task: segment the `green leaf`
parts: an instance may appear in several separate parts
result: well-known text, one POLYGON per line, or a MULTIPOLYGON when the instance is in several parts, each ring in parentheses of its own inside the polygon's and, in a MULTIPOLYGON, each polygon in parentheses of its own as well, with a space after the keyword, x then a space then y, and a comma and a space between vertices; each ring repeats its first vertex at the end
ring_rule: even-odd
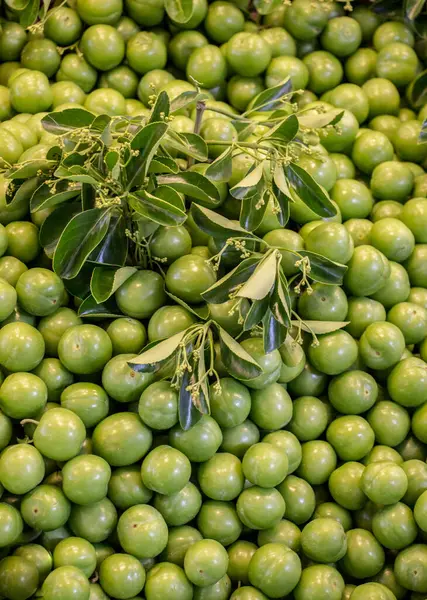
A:
POLYGON ((262 370, 258 363, 253 359, 251 355, 244 350, 242 346, 229 335, 225 330, 218 326, 220 347, 222 361, 230 375, 241 380, 248 380, 253 379, 261 374, 262 370))
POLYGON ((406 19, 412 22, 419 16, 423 9, 425 5, 426 0, 404 0, 404 13, 406 19))
POLYGON ((265 256, 258 264, 253 274, 237 293, 237 297, 244 297, 253 300, 261 300, 269 294, 275 282, 276 276, 278 257, 278 250, 274 250, 265 255, 265 256))
POLYGON ((168 146, 187 156, 190 156, 202 162, 206 161, 208 157, 208 148, 206 142, 198 135, 194 133, 178 133, 170 129, 168 132, 167 141, 168 146))
POLYGON ((166 12, 170 19, 171 19, 177 23, 183 24, 189 21, 193 13, 194 8, 194 4, 193 0, 165 0, 165 8, 166 12))
POLYGON ((208 202, 218 203, 220 200, 218 188, 214 184, 210 182, 208 178, 199 173, 191 171, 188 171, 175 174, 159 175, 157 179, 159 185, 167 185, 179 192, 201 201, 208 202))
POLYGON ((26 29, 32 25, 37 19, 39 13, 40 5, 40 0, 30 0, 26 8, 20 14, 19 22, 22 27, 26 29))
POLYGON ((80 193, 80 185, 64 180, 56 182, 54 190, 47 183, 43 183, 34 193, 31 199, 30 208, 32 213, 61 204, 79 195, 80 193))
POLYGON ((169 116, 170 108, 170 103, 168 94, 164 91, 161 91, 158 95, 155 103, 152 109, 149 121, 149 123, 157 122, 162 120, 169 116))
POLYGON ((115 318, 123 316, 114 299, 112 298, 102 303, 97 303, 95 299, 91 296, 89 296, 83 301, 78 310, 78 314, 80 317, 101 318, 103 319, 108 318, 115 318))
POLYGON ((170 358, 175 353, 182 341, 187 330, 185 330, 178 333, 147 348, 138 356, 128 361, 128 365, 133 369, 144 372, 155 372, 163 362, 170 358))
POLYGON ((179 396, 179 417, 180 425, 183 430, 188 430, 198 422, 201 418, 202 414, 196 407, 193 401, 191 390, 192 386, 196 383, 194 374, 191 374, 186 370, 181 381, 179 396))
POLYGON ((205 172, 205 176, 210 180, 216 182, 228 182, 231 177, 232 173, 232 150, 231 145, 217 158, 208 167, 205 172))
POLYGON ((107 233, 111 215, 111 210, 99 208, 95 208, 78 214, 72 218, 64 230, 59 240, 53 259, 53 267, 55 272, 61 277, 65 279, 71 279, 77 275, 90 254, 100 243, 107 233))
POLYGON ((168 157, 164 156, 160 156, 156 155, 152 160, 148 170, 148 174, 155 173, 153 174, 176 173, 180 172, 178 166, 174 160, 168 157))
POLYGON ((177 113, 177 112, 187 108, 196 103, 197 101, 206 97, 206 95, 200 93, 196 90, 189 90, 182 93, 171 101, 170 110, 171 114, 177 113))
POLYGON ((25 162, 16 164, 12 169, 5 173, 5 177, 12 180, 19 179, 28 179, 36 176, 40 172, 38 171, 46 172, 55 167, 58 161, 43 159, 35 159, 33 160, 25 161, 25 162))
POLYGON ((254 5, 258 13, 262 15, 266 15, 271 13, 273 11, 282 6, 283 2, 282 0, 254 0, 254 5))
POLYGON ((166 288, 165 293, 177 304, 178 304, 197 317, 198 319, 207 320, 209 316, 209 309, 207 305, 202 305, 196 306, 187 304, 185 301, 169 292, 166 288))
POLYGON ((153 234, 160 226, 160 225, 141 215, 134 213, 132 216, 132 220, 135 224, 138 231, 138 235, 139 235, 141 239, 146 238, 153 234))
POLYGON ((45 116, 41 122, 44 129, 50 133, 57 135, 61 135, 74 130, 91 126, 95 119, 95 115, 92 113, 82 108, 70 108, 62 111, 52 112, 45 116))
POLYGON ((116 151, 108 151, 105 156, 104 160, 107 167, 110 171, 114 171, 113 170, 116 166, 119 160, 120 156, 118 152, 116 151))
POLYGON ((409 103, 415 108, 421 108, 427 101, 427 69, 419 74, 412 82, 408 88, 409 103))
POLYGON ((182 206, 182 201, 177 192, 168 186, 161 186, 152 194, 144 190, 137 191, 133 194, 129 195, 128 201, 131 208, 141 215, 161 225, 168 226, 173 226, 180 225, 185 222, 186 218, 185 210, 182 206), (181 206, 176 205, 181 202, 181 206))
POLYGON ((14 210, 16 207, 22 210, 24 206, 29 206, 30 200, 35 191, 40 185, 43 179, 39 177, 33 177, 22 182, 13 194, 14 187, 19 183, 15 180, 9 182, 8 188, 6 192, 6 203, 10 210, 14 210))
POLYGON ((127 259, 128 247, 128 239, 126 235, 126 226, 124 216, 120 207, 116 206, 110 209, 110 220, 107 232, 102 241, 88 256, 87 260, 99 264, 120 267, 124 265, 127 259))
POLYGON ((347 270, 347 266, 335 262, 319 254, 304 250, 299 251, 300 255, 308 257, 310 261, 310 265, 311 269, 309 275, 312 280, 322 283, 338 285, 342 285, 344 276, 347 270))
POLYGON ((205 301, 212 304, 222 304, 230 299, 230 295, 238 286, 247 281, 254 271, 260 259, 253 257, 251 257, 244 260, 232 270, 223 277, 204 292, 201 294, 205 301))
POLYGON ((278 322, 269 308, 263 318, 263 338, 264 350, 267 354, 277 349, 284 343, 287 333, 287 327, 278 322))
POLYGON ((284 142, 290 142, 294 139, 298 132, 299 128, 299 124, 298 119, 296 115, 292 114, 285 119, 280 123, 270 130, 264 137, 268 139, 273 139, 278 140, 284 142))
POLYGON ((141 184, 144 180, 147 174, 151 161, 156 153, 164 135, 168 128, 168 124, 161 122, 153 122, 143 128, 133 139, 131 143, 132 149, 139 150, 139 155, 131 159, 127 169, 128 173, 128 181, 127 190, 131 190, 134 187, 141 184))
POLYGON ((304 320, 306 321, 293 320, 291 323, 293 327, 300 328, 306 332, 313 333, 317 335, 325 334, 333 332, 343 328, 349 324, 349 322, 345 322, 333 321, 330 322, 326 321, 316 321, 304 320))
POLYGON ((299 113, 298 118, 299 124, 304 127, 315 129, 322 128, 328 125, 332 125, 338 123, 342 118, 344 114, 344 111, 338 109, 334 109, 329 111, 325 113, 318 113, 311 109, 310 111, 299 113))
POLYGON ((66 226, 73 217, 81 212, 81 206, 80 202, 73 202, 57 208, 46 218, 41 227, 39 235, 40 243, 49 258, 53 258, 54 253, 59 240, 66 226))
POLYGON ((234 198, 238 199, 242 199, 248 196, 252 196, 256 194, 258 189, 257 187, 263 176, 265 161, 261 161, 257 166, 254 165, 250 170, 248 174, 238 183, 230 189, 230 193, 234 198))
POLYGON ((92 296, 97 303, 102 303, 109 299, 117 290, 122 285, 137 271, 137 267, 130 267, 114 268, 101 266, 95 268, 92 275, 90 287, 92 296))
POLYGON ((249 114, 253 112, 265 112, 277 109, 281 106, 283 97, 290 93, 292 90, 292 83, 289 77, 277 85, 263 91, 259 94, 251 101, 249 110, 247 110, 245 114, 249 114))
POLYGON ((287 178, 289 183, 302 201, 307 206, 314 212, 321 217, 331 217, 336 215, 336 209, 329 198, 327 194, 323 189, 313 178, 308 172, 295 163, 291 163, 284 167, 287 178))
POLYGON ((95 186, 99 185, 99 181, 92 176, 87 173, 87 169, 78 165, 74 165, 68 168, 66 168, 61 165, 56 170, 54 173, 54 176, 59 179, 67 179, 71 181, 82 183, 86 183, 95 186))
POLYGON ((197 226, 209 235, 223 239, 227 239, 231 237, 241 237, 251 239, 256 239, 252 233, 247 231, 238 224, 215 212, 205 207, 192 203, 190 212, 197 226))

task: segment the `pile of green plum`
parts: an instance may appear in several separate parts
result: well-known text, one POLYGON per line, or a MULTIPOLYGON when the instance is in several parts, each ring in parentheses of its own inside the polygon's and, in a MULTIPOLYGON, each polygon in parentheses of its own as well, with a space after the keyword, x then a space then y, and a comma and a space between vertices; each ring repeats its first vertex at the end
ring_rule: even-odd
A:
MULTIPOLYGON (((299 162, 329 194, 337 209, 337 216, 321 219, 295 196, 285 229, 270 205, 256 234, 281 251, 283 271, 291 282, 298 271, 294 252, 308 250, 347 266, 343 286, 315 283, 291 293, 293 310, 305 322, 317 322, 318 333, 294 326, 279 349, 265 354, 260 328, 242 334, 242 317, 251 309, 245 297, 209 305, 210 318, 223 327, 262 368, 262 375, 244 382, 230 376, 218 350, 210 390, 210 412, 187 431, 179 424, 179 392, 171 383, 173 372, 158 374, 132 370, 128 363, 148 344, 171 338, 196 322, 197 316, 167 295, 164 288, 189 305, 200 305, 202 292, 214 284, 218 275, 209 260, 218 250, 213 239, 191 221, 176 227, 159 226, 149 240, 149 251, 161 261, 159 270, 141 268, 116 289, 115 300, 122 316, 112 319, 81 318, 71 288, 53 271, 49 254, 40 246, 39 229, 54 207, 30 214, 27 196, 7 203, 8 179, 0 179, 0 599, 19 600, 42 597, 46 600, 427 600, 427 161, 427 145, 419 142, 427 107, 414 104, 411 87, 424 65, 414 50, 414 31, 402 22, 385 21, 362 5, 347 14, 340 3, 296 0, 261 17, 245 2, 194 0, 191 18, 184 23, 172 19, 168 0, 70 0, 52 7, 44 21, 25 31, 12 9, 6 7, 0 33, 0 157, 5 165, 43 159, 58 139, 40 124, 47 110, 82 106, 96 114, 148 116, 154 98, 162 89, 173 99, 199 85, 210 97, 201 124, 194 108, 175 116, 170 125, 179 133, 192 133, 197 125, 203 138, 215 142, 238 140, 230 115, 244 112, 256 95, 290 77, 296 91, 294 102, 310 116, 337 108, 344 111, 336 129, 314 130, 316 153, 302 157, 299 162)), ((233 156, 229 183, 222 183, 219 215, 238 220, 241 201, 229 195, 227 190, 242 179, 258 157, 249 151, 233 156)))

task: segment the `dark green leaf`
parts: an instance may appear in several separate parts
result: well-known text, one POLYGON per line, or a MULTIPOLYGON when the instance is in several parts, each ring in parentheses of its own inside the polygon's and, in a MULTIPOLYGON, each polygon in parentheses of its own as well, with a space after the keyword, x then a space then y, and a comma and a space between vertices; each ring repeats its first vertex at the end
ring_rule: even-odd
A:
POLYGON ((79 195, 80 193, 80 185, 65 180, 55 181, 56 184, 54 188, 46 183, 43 183, 34 193, 31 199, 30 208, 32 213, 61 204, 79 195))
POLYGON ((417 18, 422 11, 425 5, 426 0, 404 0, 404 13, 406 19, 412 22, 417 18))
POLYGON ((275 285, 270 300, 270 310, 274 317, 281 325, 287 329, 290 327, 291 313, 291 301, 287 287, 282 280, 280 272, 276 279, 275 285))
POLYGON ((70 220, 76 215, 81 212, 81 206, 80 202, 73 202, 57 208, 46 218, 41 227, 39 237, 41 245, 49 258, 53 258, 54 253, 59 239, 70 220))
POLYGON ((283 101, 283 97, 290 93, 292 90, 292 84, 289 77, 284 80, 284 81, 277 85, 263 91, 252 100, 250 104, 250 109, 247 110, 245 114, 248 114, 254 112, 265 112, 274 110, 280 107, 283 101))
POLYGON ((263 299, 253 301, 249 310, 245 318, 243 329, 244 331, 248 331, 260 323, 269 309, 270 295, 266 295, 263 299))
POLYGON ((290 184, 304 204, 310 208, 314 212, 321 217, 330 217, 335 216, 337 211, 327 194, 323 189, 313 178, 310 174, 298 165, 294 163, 285 166, 285 173, 290 184))
POLYGON ((55 146, 51 146, 47 152, 45 157, 49 160, 53 160, 59 162, 62 156, 62 149, 57 145, 55 146))
POLYGON ((411 83, 408 88, 408 93, 410 104, 415 108, 421 108, 427 101, 427 69, 419 74, 411 83))
POLYGON ((263 258, 258 264, 254 272, 249 279, 240 289, 237 293, 237 297, 244 297, 253 300, 261 300, 269 294, 276 280, 277 268, 278 259, 280 255, 278 250, 273 250, 264 256, 263 258))
POLYGON ((159 365, 160 365, 171 357, 175 353, 182 341, 186 331, 184 330, 164 340, 147 346, 140 355, 132 359, 128 362, 129 366, 135 370, 146 372, 154 372, 159 369, 159 365))
POLYGON ((240 223, 247 231, 253 231, 257 229, 261 223, 265 214, 269 198, 269 192, 266 192, 265 183, 261 180, 257 186, 257 193, 251 196, 244 198, 242 201, 240 216, 240 223))
POLYGON ((83 301, 78 310, 78 314, 80 317, 101 318, 115 318, 123 316, 114 299, 112 298, 102 303, 97 303, 95 299, 91 296, 89 296, 83 301))
POLYGON ((90 283, 93 270, 93 265, 89 263, 85 263, 76 277, 72 279, 64 280, 64 284, 67 291, 73 296, 78 298, 82 300, 86 299, 90 294, 90 283))
POLYGON ((110 209, 110 220, 107 232, 102 241, 90 254, 86 259, 97 264, 121 267, 125 264, 128 250, 128 239, 126 235, 126 228, 125 221, 122 210, 117 207, 110 209))
POLYGON ((200 420, 202 416, 201 412, 197 409, 193 401, 191 389, 195 382, 194 374, 191 374, 186 370, 181 381, 179 396, 179 417, 180 425, 183 430, 188 430, 200 420))
POLYGON ((263 319, 263 336, 264 350, 267 354, 278 349, 283 343, 287 334, 287 327, 276 320, 270 309, 268 309, 263 319))
POLYGON ((276 215, 279 222, 282 227, 285 227, 289 220, 290 216, 290 199, 278 188, 273 181, 272 191, 277 202, 279 206, 280 210, 276 215))
POLYGON ((59 240, 53 259, 53 267, 55 272, 61 277, 65 279, 71 279, 76 276, 92 251, 98 246, 105 236, 107 232, 111 216, 111 210, 99 208, 88 210, 73 217, 64 230, 59 240))
POLYGON ((209 166, 205 172, 205 176, 210 180, 216 182, 228 182, 231 177, 232 173, 232 149, 230 145, 217 159, 214 160, 209 166))
POLYGON ((338 285, 342 285, 344 275, 347 270, 347 266, 332 261, 323 256, 316 253, 304 250, 302 250, 298 253, 309 258, 311 270, 310 269, 309 277, 315 281, 322 283, 338 285))
POLYGON ((153 122, 143 128, 133 139, 131 144, 133 149, 139 150, 139 155, 132 158, 128 166, 128 182, 127 189, 130 190, 143 182, 146 176, 152 160, 157 150, 168 127, 167 123, 159 122, 153 122))
POLYGON ((157 97, 154 105, 151 112, 149 123, 152 123, 164 120, 165 118, 169 116, 170 108, 170 103, 168 95, 165 91, 161 91, 157 97))
POLYGON ((263 176, 265 162, 261 161, 257 166, 253 165, 247 175, 238 183, 230 189, 230 193, 234 198, 239 199, 250 197, 255 195, 259 195, 259 190, 258 185, 261 180, 263 176))
POLYGON ((91 292, 93 297, 97 303, 102 303, 109 299, 117 290, 124 283, 137 271, 136 267, 130 267, 114 268, 101 266, 95 268, 92 275, 91 284, 91 292))
POLYGON ((169 130, 167 138, 167 145, 172 148, 183 154, 194 158, 204 163, 208 157, 208 148, 205 140, 195 133, 180 133, 169 130))
POLYGON ((258 13, 262 15, 266 15, 277 9, 281 7, 283 3, 282 0, 254 0, 254 5, 258 13))
POLYGON ((167 185, 179 192, 201 201, 217 203, 220 201, 218 188, 214 184, 210 182, 208 178, 199 173, 190 171, 175 174, 163 175, 158 176, 157 179, 159 185, 167 185))
POLYGON ((251 355, 244 350, 242 346, 229 335, 225 330, 218 326, 219 332, 220 349, 222 361, 230 375, 241 380, 249 380, 259 376, 262 372, 262 370, 258 363, 253 359, 251 355))
POLYGON ((299 124, 298 119, 296 115, 292 114, 285 119, 280 123, 273 128, 269 130, 268 134, 265 137, 269 139, 274 139, 278 140, 282 142, 289 142, 293 140, 297 134, 299 129, 299 124))
POLYGON ((71 108, 51 113, 42 118, 42 125, 45 130, 56 135, 60 135, 74 130, 91 126, 95 118, 94 114, 82 108, 71 108))
POLYGON ((69 167, 76 165, 83 166, 85 162, 86 158, 85 155, 79 152, 71 152, 71 153, 64 157, 61 162, 62 166, 69 167))
MULTIPOLYGON (((155 194, 151 194, 144 190, 138 191, 130 195, 128 201, 131 208, 141 215, 161 225, 170 226, 174 226, 182 224, 186 219, 186 214, 184 208, 176 206, 177 200, 177 192, 173 189, 166 186, 160 186, 155 192, 155 194)), ((178 200, 181 201, 178 194, 178 200)))
POLYGON ((168 15, 171 19, 177 23, 183 24, 188 22, 192 15, 194 8, 194 0, 165 0, 165 9, 168 15))
POLYGON ((254 271, 259 261, 258 258, 251 257, 244 260, 231 271, 218 281, 202 294, 202 296, 208 303, 215 304, 222 304, 230 299, 230 294, 235 291, 236 287, 247 281, 254 271))
POLYGON ((178 166, 174 160, 168 157, 164 156, 160 156, 156 155, 152 160, 148 172, 149 174, 153 173, 157 174, 172 173, 178 173, 179 171, 178 166))
POLYGON ((198 319, 207 320, 209 316, 209 310, 208 306, 204 304, 196 306, 187 304, 185 301, 179 298, 171 293, 165 288, 165 293, 177 304, 183 307, 188 311, 196 316, 198 319))
POLYGON ((251 232, 247 231, 238 224, 215 212, 209 209, 196 204, 192 202, 191 209, 191 214, 197 226, 209 235, 223 239, 227 239, 231 237, 241 237, 251 239, 256 239, 251 232))
POLYGON ((95 207, 96 190, 93 186, 89 184, 83 183, 82 186, 81 191, 82 211, 87 210, 95 207))

